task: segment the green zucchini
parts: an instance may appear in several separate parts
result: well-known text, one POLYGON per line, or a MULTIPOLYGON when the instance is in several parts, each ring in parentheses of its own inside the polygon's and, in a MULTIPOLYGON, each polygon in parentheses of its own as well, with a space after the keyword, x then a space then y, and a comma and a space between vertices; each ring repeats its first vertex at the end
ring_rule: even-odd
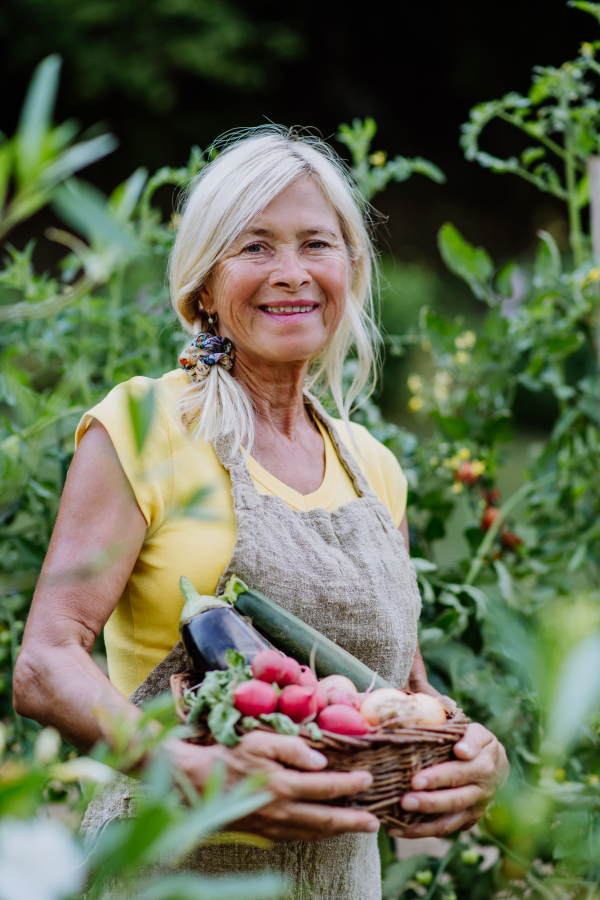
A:
MULTIPOLYGON (((250 588, 238 595, 234 608, 241 614, 250 618, 254 627, 278 649, 305 665, 309 664, 311 653, 315 647, 315 669, 319 678, 334 674, 344 675, 351 679, 359 691, 365 691, 372 683, 375 673, 349 653, 289 612, 262 594, 250 588)), ((375 676, 374 688, 379 688, 391 686, 379 676, 375 676)))

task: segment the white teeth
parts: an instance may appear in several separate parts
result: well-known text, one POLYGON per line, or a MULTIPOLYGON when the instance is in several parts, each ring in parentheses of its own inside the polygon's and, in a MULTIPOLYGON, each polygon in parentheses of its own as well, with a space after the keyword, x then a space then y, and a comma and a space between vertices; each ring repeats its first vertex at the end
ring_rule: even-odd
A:
POLYGON ((279 307, 274 307, 270 306, 263 308, 268 312, 274 314, 282 314, 301 313, 305 313, 310 311, 314 308, 311 306, 279 307))

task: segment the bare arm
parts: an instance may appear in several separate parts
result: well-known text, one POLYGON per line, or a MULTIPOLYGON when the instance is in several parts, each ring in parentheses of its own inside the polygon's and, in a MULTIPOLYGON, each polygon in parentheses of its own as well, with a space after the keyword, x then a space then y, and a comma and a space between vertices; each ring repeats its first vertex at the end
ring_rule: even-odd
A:
MULTIPOLYGON (((71 466, 53 536, 33 602, 14 676, 14 706, 18 713, 58 729, 70 742, 87 751, 102 737, 110 743, 112 735, 106 729, 104 711, 134 719, 141 715, 111 684, 90 657, 93 644, 119 600, 139 554, 146 532, 146 524, 106 429, 94 422, 80 443, 71 466), (107 556, 104 566, 97 565, 100 552, 107 556)), ((220 745, 205 748, 173 740, 169 746, 172 758, 197 788, 201 790, 216 759, 222 759, 231 784, 254 772, 267 772, 274 800, 237 825, 275 840, 318 840, 347 832, 372 832, 378 829, 378 820, 368 812, 329 806, 328 801, 366 789, 373 780, 368 772, 323 773, 327 758, 309 748, 301 738, 252 732, 232 751, 220 745)))
POLYGON ((146 532, 146 524, 108 434, 100 423, 94 422, 84 437, 71 465, 51 542, 34 597, 14 675, 14 707, 19 714, 56 728, 78 748, 87 751, 101 738, 108 739, 96 713, 100 709, 132 718, 139 717, 139 711, 122 696, 89 657, 93 645, 121 596, 140 551, 146 532), (100 564, 104 553, 107 562, 100 564))

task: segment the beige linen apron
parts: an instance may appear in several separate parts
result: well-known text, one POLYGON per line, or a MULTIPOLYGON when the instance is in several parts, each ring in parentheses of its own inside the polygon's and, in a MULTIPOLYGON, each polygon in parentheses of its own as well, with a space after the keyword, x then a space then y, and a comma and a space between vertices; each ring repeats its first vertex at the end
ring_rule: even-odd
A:
MULTIPOLYGON (((376 497, 321 406, 312 397, 307 400, 328 431, 340 459, 353 481, 359 497, 331 512, 318 508, 303 512, 291 508, 280 497, 258 494, 241 453, 222 440, 213 445, 220 461, 230 474, 237 527, 237 543, 219 584, 219 593, 233 573, 360 659, 394 686, 402 687, 408 678, 416 647, 420 599, 415 574, 402 538, 384 504, 376 497)), ((376 835, 348 834, 314 843, 284 841, 268 852, 244 845, 200 847, 187 859, 185 867, 216 875, 272 869, 284 875, 297 886, 294 896, 303 900, 378 900, 381 896, 380 867, 376 835)), ((127 779, 121 777, 118 784, 101 789, 88 809, 82 828, 89 842, 109 819, 131 815, 132 789, 127 779)), ((140 707, 149 698, 169 689, 169 675, 188 667, 181 642, 129 698, 140 707)))

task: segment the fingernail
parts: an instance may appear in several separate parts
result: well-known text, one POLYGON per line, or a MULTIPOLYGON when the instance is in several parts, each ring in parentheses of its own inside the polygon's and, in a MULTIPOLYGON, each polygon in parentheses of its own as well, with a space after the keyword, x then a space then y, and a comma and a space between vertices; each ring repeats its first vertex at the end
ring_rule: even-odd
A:
POLYGON ((472 747, 468 743, 461 741, 456 744, 456 749, 468 756, 472 756, 474 752, 472 747))
POLYGON ((376 821, 374 822, 370 822, 367 826, 367 831, 371 833, 379 830, 379 823, 380 822, 376 821))
POLYGON ((365 790, 372 786, 373 780, 372 776, 370 774, 366 774, 362 780, 361 785, 362 789, 365 790))
POLYGON ((405 796, 402 801, 402 805, 405 810, 415 810, 419 808, 419 800, 415 797, 409 796, 405 796))
POLYGON ((316 767, 324 767, 327 763, 327 759, 324 755, 319 752, 315 750, 310 750, 309 755, 309 760, 310 764, 316 767))
POLYGON ((421 775, 417 775, 412 781, 413 787, 418 790, 423 789, 427 787, 428 781, 426 777, 421 775))

